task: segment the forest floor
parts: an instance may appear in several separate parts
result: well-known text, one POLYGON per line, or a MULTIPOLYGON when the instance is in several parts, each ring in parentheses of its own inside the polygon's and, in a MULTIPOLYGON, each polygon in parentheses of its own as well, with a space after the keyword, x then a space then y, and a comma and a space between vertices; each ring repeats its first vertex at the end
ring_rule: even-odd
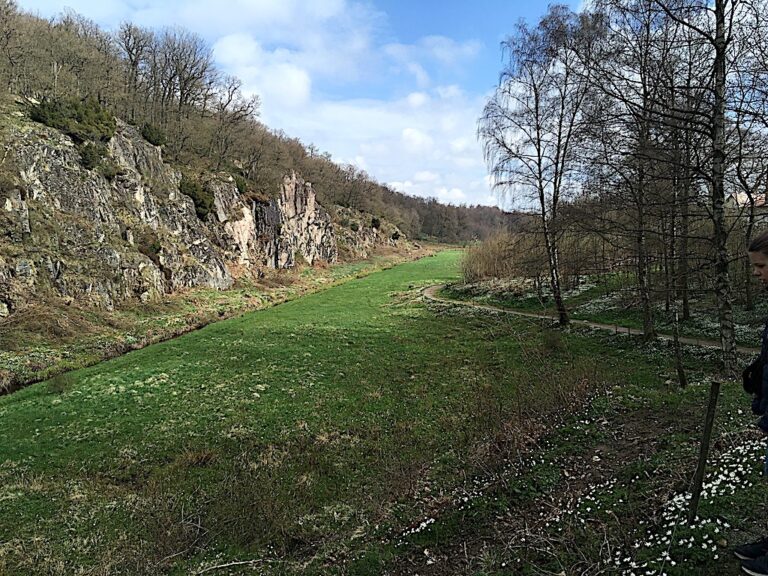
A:
POLYGON ((768 492, 760 474, 764 449, 739 383, 724 379, 698 520, 689 525, 685 520, 711 380, 717 376, 717 351, 692 344, 683 347, 689 386, 678 387, 669 343, 577 327, 562 332, 548 319, 519 317, 492 309, 424 299, 425 287, 457 281, 460 251, 449 251, 356 278, 284 303, 217 322, 182 336, 29 386, 0 400, 0 575, 120 574, 409 575, 417 574, 526 575, 715 575, 739 573, 729 547, 762 535, 768 492))
MULTIPOLYGON (((426 298, 435 301, 465 305, 480 309, 495 311, 526 317, 556 322, 559 318, 556 314, 541 312, 534 312, 522 310, 516 310, 508 306, 485 304, 465 299, 452 299, 441 295, 446 289, 446 285, 435 285, 426 288, 423 292, 426 298)), ((574 319, 570 321, 572 326, 604 331, 634 336, 643 336, 643 329, 614 323, 610 324, 581 319, 574 319)), ((703 336, 679 336, 678 341, 682 344, 699 346, 716 349, 720 349, 720 342, 703 336)), ((760 352, 759 346, 744 346, 736 345, 737 352, 747 354, 756 354, 760 352)), ((657 333, 655 338, 669 342, 674 341, 674 334, 657 333)))
MULTIPOLYGON (((457 506, 462 522, 456 523, 456 511, 443 511, 429 525, 419 545, 395 560, 390 574, 655 574, 740 574, 740 566, 730 551, 731 546, 763 536, 768 526, 759 513, 768 501, 767 484, 758 474, 765 442, 753 426, 746 399, 736 383, 727 380, 720 399, 715 446, 711 451, 704 491, 705 502, 693 524, 687 522, 691 485, 705 409, 704 400, 710 379, 719 377, 713 370, 685 390, 678 388, 670 373, 663 386, 618 386, 592 399, 578 415, 578 423, 544 435, 508 470, 497 477, 467 503, 457 506), (556 481, 541 477, 559 465, 556 481), (454 528, 440 529, 444 523, 454 528)), ((653 363, 670 354, 671 336, 662 334, 653 344, 640 342, 641 330, 576 319, 571 330, 622 347, 636 345, 653 363)), ((456 300, 446 296, 444 285, 424 288, 425 299, 445 308, 467 307, 479 313, 539 319, 554 327, 557 320, 555 315, 491 305, 486 298, 456 300)), ((720 348, 717 342, 699 337, 681 337, 689 364, 694 356, 711 357, 711 351, 720 348)), ((740 346, 738 351, 746 355, 760 352, 758 348, 740 346)))

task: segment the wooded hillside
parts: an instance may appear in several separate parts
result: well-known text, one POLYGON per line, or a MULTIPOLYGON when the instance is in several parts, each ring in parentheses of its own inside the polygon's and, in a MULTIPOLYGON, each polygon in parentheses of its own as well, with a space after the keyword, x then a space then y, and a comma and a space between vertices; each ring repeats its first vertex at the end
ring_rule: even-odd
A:
POLYGON ((320 203, 332 209, 334 204, 357 209, 392 222, 411 238, 430 238, 451 243, 486 237, 493 231, 507 226, 508 216, 498 208, 445 206, 432 199, 415 198, 394 191, 355 166, 334 164, 330 155, 259 121, 259 97, 243 95, 240 79, 223 74, 215 65, 211 48, 200 36, 180 28, 153 30, 125 22, 115 31, 106 31, 79 14, 68 11, 49 21, 19 10, 14 0, 0 0, 0 83, 10 93, 52 102, 93 99, 117 116, 139 127, 147 140, 164 148, 166 159, 190 172, 227 171, 234 175, 243 194, 264 198, 275 194, 284 175, 294 169, 314 185, 320 203))

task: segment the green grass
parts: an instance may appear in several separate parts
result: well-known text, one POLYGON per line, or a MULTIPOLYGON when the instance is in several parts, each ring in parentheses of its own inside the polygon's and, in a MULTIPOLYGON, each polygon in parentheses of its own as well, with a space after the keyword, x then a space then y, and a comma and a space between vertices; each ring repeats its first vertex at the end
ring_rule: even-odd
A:
MULTIPOLYGON (((450 546, 464 533, 493 534, 495 518, 557 490, 564 480, 562 462, 612 439, 596 422, 602 417, 637 409, 665 412, 682 402, 679 415, 701 414, 700 387, 680 396, 663 383, 673 371, 666 352, 636 346, 635 340, 551 331, 538 323, 460 308, 424 304, 419 295, 420 287, 456 280, 459 252, 453 251, 381 271, 274 307, 213 324, 200 330, 22 390, 0 400, 0 574, 69 574, 85 571, 112 574, 188 574, 211 565, 258 558, 252 567, 265 574, 376 574, 426 547, 450 546), (452 502, 474 479, 490 475, 500 480, 464 510, 452 502), (398 535, 427 515, 440 518, 428 531, 409 536, 397 547, 398 535), (537 462, 511 476, 505 471, 512 459, 523 461, 533 447, 537 462), (595 411, 590 426, 580 424, 582 408, 595 411), (604 395, 618 383, 623 390, 619 400, 604 395)), ((665 445, 689 458, 694 431, 671 429, 665 445)), ((712 358, 687 358, 699 376, 711 367, 712 358)), ((584 529, 580 537, 587 549, 599 549, 597 536, 584 529)), ((511 558, 500 543, 497 558, 511 558)), ((498 565, 487 559, 483 571, 498 565)))
POLYGON ((272 271, 259 281, 241 280, 231 290, 196 289, 166 297, 161 301, 144 304, 127 301, 113 311, 83 307, 54 298, 40 298, 39 302, 0 322, 0 392, 6 386, 14 390, 27 383, 42 380, 64 371, 81 368, 137 348, 161 341, 216 321, 267 307, 389 267, 403 261, 403 255, 373 255, 366 260, 337 264, 324 268, 310 268, 272 271))
MULTIPOLYGON (((643 317, 639 298, 632 288, 632 280, 624 273, 614 273, 599 277, 586 277, 586 289, 563 292, 565 305, 572 319, 614 325, 620 328, 643 329, 643 317)), ((486 281, 473 284, 454 283, 447 286, 443 291, 444 296, 463 301, 472 301, 517 311, 556 315, 556 308, 550 296, 538 297, 532 288, 522 288, 515 282, 492 282, 486 281)), ((690 318, 680 320, 679 327, 681 336, 718 341, 719 335, 718 314, 715 302, 709 290, 702 293, 691 293, 690 318)), ((742 302, 736 301, 732 302, 732 311, 735 324, 737 345, 757 347, 759 343, 759 335, 768 311, 768 300, 757 294, 754 309, 748 311, 742 302)), ((673 311, 665 309, 664 301, 654 301, 652 305, 655 329, 660 333, 669 334, 673 333, 673 311)))

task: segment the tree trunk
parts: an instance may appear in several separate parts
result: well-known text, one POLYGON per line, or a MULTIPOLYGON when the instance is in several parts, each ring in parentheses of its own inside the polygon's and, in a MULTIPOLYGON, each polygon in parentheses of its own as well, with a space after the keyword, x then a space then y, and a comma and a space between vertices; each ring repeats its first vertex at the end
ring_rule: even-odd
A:
POLYGON ((716 25, 714 75, 714 113, 712 125, 713 156, 712 173, 712 200, 711 204, 714 227, 715 267, 715 291, 717 300, 722 352, 722 362, 725 373, 731 375, 736 373, 736 360, 735 333, 731 303, 731 285, 728 266, 729 262, 727 246, 727 230, 724 211, 724 186, 726 153, 725 146, 725 103, 726 73, 725 0, 716 0, 715 7, 716 25))
POLYGON ((646 242, 645 217, 645 174, 642 162, 638 172, 638 179, 635 197, 637 212, 636 248, 637 252, 637 278, 643 318, 643 335, 645 340, 650 340, 656 336, 654 324, 652 305, 650 294, 649 261, 646 242))
POLYGON ((637 232, 636 240, 637 246, 637 259, 638 267, 637 271, 638 281, 638 285, 641 301, 643 320, 643 335, 645 340, 650 340, 656 336, 654 322, 652 304, 650 293, 649 265, 647 252, 645 232, 642 227, 642 219, 639 219, 640 226, 637 232))
POLYGON ((547 250, 549 265, 551 289, 558 313, 558 321, 561 326, 565 326, 569 324, 569 315, 562 298, 560 273, 559 272, 559 258, 557 242, 553 235, 550 224, 545 216, 543 219, 543 233, 547 250))
MULTIPOLYGON (((744 283, 745 297, 745 306, 746 310, 754 310, 754 298, 752 286, 751 271, 751 265, 748 259, 744 259, 745 273, 744 283)), ((754 226, 754 222, 755 204, 754 199, 750 194, 749 201, 750 202, 748 220, 745 236, 746 241, 744 246, 749 246, 751 239, 754 226)))
POLYGON ((682 192, 683 196, 680 203, 680 223, 678 256, 679 262, 677 270, 677 292, 681 300, 682 307, 681 312, 681 319, 685 321, 690 319, 689 284, 688 239, 689 229, 689 208, 688 204, 690 196, 690 181, 687 166, 684 170, 682 192))

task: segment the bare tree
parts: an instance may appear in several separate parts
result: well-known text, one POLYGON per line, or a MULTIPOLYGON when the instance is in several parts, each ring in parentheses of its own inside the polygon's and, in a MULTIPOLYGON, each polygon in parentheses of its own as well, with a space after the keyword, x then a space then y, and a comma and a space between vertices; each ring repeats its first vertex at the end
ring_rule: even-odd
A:
POLYGON ((728 230, 724 208, 727 165, 726 114, 732 94, 729 88, 729 68, 732 72, 739 67, 738 55, 734 53, 734 31, 748 21, 750 4, 735 0, 715 0, 714 4, 701 0, 653 0, 655 6, 675 23, 693 33, 708 49, 708 58, 702 62, 706 67, 710 97, 706 107, 698 111, 700 130, 708 132, 709 174, 704 174, 709 188, 709 210, 713 226, 714 278, 724 370, 728 373, 736 373, 735 333, 732 309, 732 285, 729 271, 728 230))
POLYGON ((259 101, 258 96, 244 97, 240 91, 242 83, 238 78, 231 76, 226 76, 217 93, 213 110, 215 124, 210 139, 208 156, 215 159, 215 169, 219 170, 229 155, 237 138, 244 136, 244 131, 250 128, 249 121, 255 119, 258 113, 259 101))
POLYGON ((0 0, 0 72, 8 89, 13 90, 15 82, 16 70, 20 57, 19 50, 19 16, 16 3, 12 0, 0 0))
POLYGON ((120 50, 125 70, 125 80, 126 104, 124 108, 128 118, 133 122, 137 121, 138 106, 140 102, 139 89, 141 79, 149 65, 149 55, 154 43, 154 35, 151 31, 127 22, 123 22, 115 35, 115 40, 120 50))
POLYGON ((561 325, 568 324, 569 317, 562 295, 558 240, 558 212, 561 201, 573 184, 572 176, 576 169, 576 146, 582 109, 589 90, 589 75, 576 73, 574 67, 579 65, 572 44, 589 40, 590 23, 578 17, 563 6, 553 6, 535 29, 523 23, 519 24, 515 35, 502 43, 508 59, 495 93, 485 107, 479 122, 479 134, 496 188, 524 202, 532 199, 536 203, 549 262, 550 283, 561 325))

